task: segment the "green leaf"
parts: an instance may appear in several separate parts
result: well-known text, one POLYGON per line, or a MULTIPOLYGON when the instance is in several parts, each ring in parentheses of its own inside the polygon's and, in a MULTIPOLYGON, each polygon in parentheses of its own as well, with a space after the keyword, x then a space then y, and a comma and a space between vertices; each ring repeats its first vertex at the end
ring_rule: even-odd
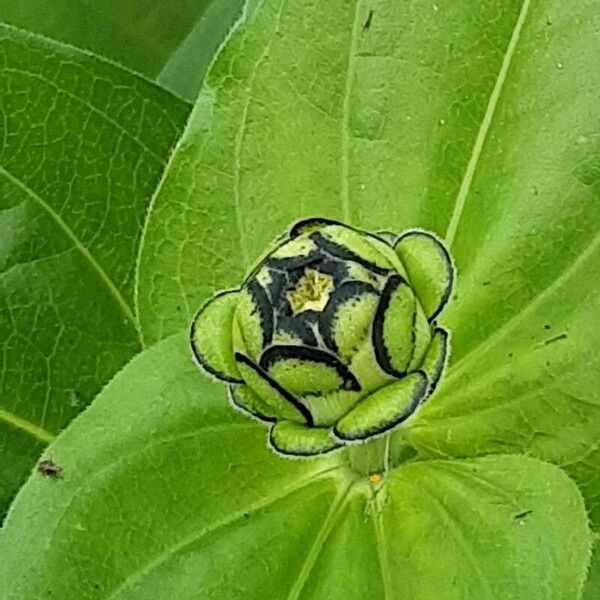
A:
POLYGON ((446 2, 438 4, 423 0, 409 4, 387 0, 373 2, 337 0, 315 4, 311 1, 251 0, 246 21, 227 44, 210 70, 189 124, 154 203, 140 263, 139 306, 144 333, 148 340, 158 339, 187 327, 193 313, 216 289, 235 287, 269 242, 300 217, 328 216, 372 230, 423 227, 444 235, 491 94, 519 14, 521 1, 446 2), (370 10, 375 10, 368 29, 363 28, 370 10))
POLYGON ((92 406, 59 437, 46 453, 64 470, 61 480, 34 473, 14 503, 0 540, 0 595, 4 598, 179 598, 257 599, 262 598, 405 598, 457 600, 511 598, 570 600, 577 597, 586 571, 590 541, 584 504, 574 484, 556 467, 526 457, 505 456, 459 461, 414 462, 394 471, 378 489, 348 467, 343 453, 315 460, 283 460, 265 447, 265 427, 236 414, 227 404, 223 387, 200 375, 189 357, 187 335, 173 336, 139 355, 106 386, 92 406))
POLYGON ((597 40, 600 17, 594 0, 566 4, 558 0, 505 2, 399 3, 390 0, 322 3, 260 0, 253 2, 246 21, 216 60, 150 214, 141 257, 138 294, 142 329, 151 341, 185 328, 194 310, 217 289, 236 285, 272 238, 300 216, 331 216, 371 230, 421 227, 432 230, 450 244, 457 269, 457 288, 442 321, 452 333, 451 366, 439 389, 414 424, 411 441, 429 455, 469 456, 499 452, 524 452, 565 465, 576 478, 600 434, 599 328, 591 326, 599 311, 600 260, 598 195, 600 191, 599 116, 600 63, 597 40))
POLYGON ((218 46, 241 13, 244 0, 180 0, 175 10, 172 3, 164 0, 104 0, 100 2, 63 0, 18 0, 0 0, 0 20, 5 22, 93 52, 116 61, 159 82, 182 98, 194 101, 209 62, 218 46))
POLYGON ((173 142, 179 134, 187 114, 187 106, 159 88, 111 64, 75 50, 2 25, 0 29, 0 94, 3 115, 0 149, 0 334, 2 345, 0 385, 0 515, 25 478, 44 445, 71 420, 126 361, 140 349, 140 338, 133 310, 134 270, 143 218, 173 142))
POLYGON ((566 466, 582 485, 589 502, 597 507, 598 485, 593 499, 590 479, 579 474, 599 469, 600 398, 598 393, 600 366, 600 330, 592 325, 600 307, 597 289, 600 282, 600 215, 597 202, 600 184, 599 108, 594 91, 600 84, 600 73, 596 39, 600 18, 591 1, 567 6, 558 2, 524 3, 527 10, 495 106, 487 133, 474 151, 472 171, 468 171, 448 232, 458 267, 458 290, 443 320, 452 332, 452 365, 439 390, 415 424, 411 441, 428 453, 463 456, 494 452, 525 452, 566 466))

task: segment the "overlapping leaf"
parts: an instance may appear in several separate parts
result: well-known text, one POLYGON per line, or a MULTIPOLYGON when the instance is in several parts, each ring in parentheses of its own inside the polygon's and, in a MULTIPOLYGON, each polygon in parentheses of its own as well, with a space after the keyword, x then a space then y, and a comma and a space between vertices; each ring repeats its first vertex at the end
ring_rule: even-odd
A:
POLYGON ((92 406, 52 445, 51 456, 63 470, 62 480, 35 475, 18 497, 0 540, 0 593, 5 599, 55 597, 66 600, 88 598, 240 599, 283 598, 324 599, 403 598, 455 600, 513 598, 571 600, 577 596, 584 578, 589 546, 586 513, 577 487, 556 467, 523 457, 508 456, 461 461, 435 461, 407 464, 394 473, 379 492, 347 466, 343 454, 307 461, 282 460, 266 447, 264 426, 232 412, 221 385, 200 377, 189 356, 187 336, 179 335, 164 341, 133 360, 101 393, 92 406))
POLYGON ((0 21, 85 49, 114 60, 153 79, 158 79, 162 85, 186 100, 194 101, 208 63, 227 32, 241 12, 244 0, 180 0, 175 9, 171 2, 160 0, 105 0, 100 2, 85 0, 74 2, 70 0, 54 0, 50 2, 43 0, 0 0, 0 21))
MULTIPOLYGON (((445 382, 410 431, 410 439, 425 455, 464 456, 518 451, 563 464, 578 481, 596 520, 599 424, 594 318, 598 311, 597 198, 600 175, 598 145, 598 14, 592 0, 566 5, 557 1, 400 3, 388 0, 320 3, 255 0, 248 3, 247 20, 217 60, 150 212, 137 278, 137 307, 145 340, 151 343, 187 327, 195 307, 217 289, 237 284, 267 243, 294 219, 319 213, 372 229, 430 228, 450 242, 458 268, 458 288, 445 323, 453 331, 453 359, 445 382)), ((367 483, 354 483, 336 457, 311 463, 281 461, 266 453, 262 429, 228 412, 221 393, 188 368, 182 338, 173 338, 138 359, 107 388, 96 405, 51 448, 65 469, 64 481, 30 480, 8 520, 6 542, 20 538, 24 560, 8 560, 10 594, 49 590, 62 597, 147 597, 149 593, 183 597, 197 595, 201 580, 204 597, 248 597, 265 592, 273 597, 318 598, 375 590, 376 597, 578 598, 587 563, 586 515, 574 487, 557 468, 535 460, 503 456, 410 464, 393 472, 372 505, 367 483), (266 507, 255 503, 269 494, 263 485, 291 495, 266 507), (50 493, 54 494, 44 524, 33 518, 50 493), (54 567, 73 552, 81 561, 67 564, 60 579, 54 567), (317 481, 294 492, 294 483, 315 476, 317 481), (93 532, 112 530, 103 547, 93 532), (256 578, 240 577, 251 565, 256 578), (365 580, 353 578, 370 564, 365 580), (48 550, 35 536, 43 530, 48 550)))
POLYGON ((0 513, 22 482, 42 448, 89 402, 99 389, 141 347, 133 310, 133 279, 138 243, 144 215, 169 153, 187 114, 187 107, 171 95, 145 81, 99 59, 4 26, 0 30, 0 96, 2 100, 0 163, 0 316, 1 362, 0 399, 0 513))
POLYGON ((462 3, 422 4, 414 15, 404 4, 347 2, 315 8, 311 2, 290 4, 274 1, 258 3, 247 23, 227 47, 212 70, 186 135, 151 213, 139 278, 141 323, 146 337, 154 340, 185 326, 200 301, 216 289, 236 284, 267 242, 294 218, 314 214, 334 216, 371 229, 424 226, 448 237, 459 271, 458 289, 445 322, 453 332, 453 363, 449 377, 412 434, 414 444, 453 456, 499 451, 527 451, 571 467, 574 475, 599 439, 600 399, 597 393, 597 333, 588 325, 598 311, 599 260, 597 195, 600 188, 597 90, 600 70, 589 68, 597 60, 599 17, 592 1, 566 6, 560 2, 478 3, 476 10, 462 3))

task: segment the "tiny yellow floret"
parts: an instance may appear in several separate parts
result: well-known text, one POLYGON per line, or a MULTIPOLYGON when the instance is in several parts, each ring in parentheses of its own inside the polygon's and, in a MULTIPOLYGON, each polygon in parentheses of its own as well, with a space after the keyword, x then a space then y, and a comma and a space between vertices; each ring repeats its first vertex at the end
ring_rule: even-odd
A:
POLYGON ((380 483, 382 480, 382 476, 378 473, 374 473, 369 476, 369 481, 372 485, 376 485, 380 483))
POLYGON ((303 275, 296 285, 295 289, 287 294, 287 297, 294 315, 296 315, 307 310, 311 310, 319 312, 323 311, 333 290, 333 276, 321 273, 313 269, 306 269, 303 275))

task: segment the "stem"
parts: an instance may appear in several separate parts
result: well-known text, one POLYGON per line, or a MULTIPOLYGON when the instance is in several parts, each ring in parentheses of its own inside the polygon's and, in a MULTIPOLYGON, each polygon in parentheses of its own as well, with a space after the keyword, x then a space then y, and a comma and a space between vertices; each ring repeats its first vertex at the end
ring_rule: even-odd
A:
POLYGON ((360 444, 348 445, 348 455, 351 468, 357 472, 366 475, 378 474, 387 475, 391 469, 411 458, 415 455, 416 451, 409 445, 400 432, 390 432, 384 435, 360 444))

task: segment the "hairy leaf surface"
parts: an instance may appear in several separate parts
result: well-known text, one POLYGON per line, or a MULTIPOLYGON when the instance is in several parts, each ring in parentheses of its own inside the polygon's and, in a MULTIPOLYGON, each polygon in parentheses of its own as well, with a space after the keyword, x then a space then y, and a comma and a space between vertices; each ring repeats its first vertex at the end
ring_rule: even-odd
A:
POLYGON ((143 219, 171 147, 180 132, 187 113, 187 106, 163 90, 106 62, 64 46, 4 26, 0 28, 0 95, 2 103, 0 166, 0 514, 23 481, 42 448, 89 402, 99 389, 141 347, 133 310, 133 275, 143 219))
POLYGON ((216 61, 151 211, 139 270, 138 301, 144 338, 153 341, 187 326, 194 309, 216 289, 236 285, 270 240, 295 218, 317 214, 343 219, 362 228, 396 230, 418 226, 434 230, 450 244, 458 270, 457 289, 443 321, 453 334, 449 373, 411 431, 411 442, 430 455, 471 456, 493 452, 524 452, 564 465, 581 484, 596 519, 600 494, 598 486, 600 428, 599 328, 591 326, 599 310, 600 260, 598 195, 600 191, 599 105, 596 92, 600 85, 600 14, 591 0, 570 4, 548 1, 462 3, 335 2, 315 6, 312 1, 261 0, 250 4, 247 19, 216 61))
POLYGON ((282 460, 266 447, 264 426, 238 415, 227 405, 223 388, 199 376, 189 356, 186 337, 178 334, 137 356, 101 393, 94 404, 48 449, 48 454, 64 471, 61 480, 34 474, 15 502, 0 540, 0 593, 4 599, 58 597, 65 600, 95 598, 200 598, 238 599, 283 598, 324 599, 403 598, 456 600, 514 598, 533 600, 571 600, 577 597, 585 575, 590 542, 584 503, 575 485, 557 467, 524 457, 504 456, 458 461, 411 462, 393 472, 376 494, 367 477, 351 471, 341 453, 317 460, 282 460))

